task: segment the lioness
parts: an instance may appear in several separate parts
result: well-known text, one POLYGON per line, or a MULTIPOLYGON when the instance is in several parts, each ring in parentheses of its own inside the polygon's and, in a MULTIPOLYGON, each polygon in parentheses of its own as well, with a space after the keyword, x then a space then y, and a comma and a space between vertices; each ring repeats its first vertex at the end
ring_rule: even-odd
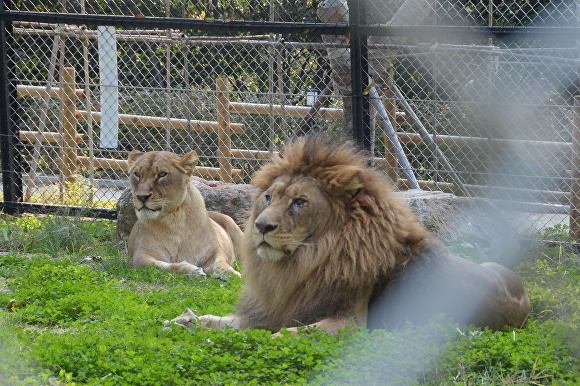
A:
POLYGON ((262 328, 277 332, 284 327, 296 335, 302 326, 316 327, 333 335, 350 324, 362 325, 368 322, 371 328, 381 327, 394 328, 409 320, 418 323, 426 322, 435 313, 444 312, 460 322, 500 329, 505 325, 522 327, 530 311, 529 299, 518 276, 509 269, 494 263, 477 264, 448 254, 444 246, 426 230, 408 206, 396 197, 385 175, 367 166, 368 158, 351 143, 341 143, 317 135, 295 140, 285 147, 282 156, 274 156, 272 162, 262 167, 251 181, 259 189, 244 235, 243 263, 246 280, 241 299, 232 315, 224 317, 211 315, 197 316, 189 309, 172 321, 185 325, 197 320, 217 328, 228 326, 234 328, 262 328), (368 320, 369 304, 373 311, 368 320))
POLYGON ((191 182, 191 177, 198 160, 197 154, 192 151, 181 157, 171 152, 155 151, 144 153, 133 150, 129 155, 128 160, 132 195, 137 216, 137 221, 130 234, 128 242, 128 252, 135 267, 152 265, 180 272, 201 275, 216 273, 231 273, 241 275, 231 265, 242 238, 242 232, 231 218, 223 214, 207 211, 203 198, 191 182))

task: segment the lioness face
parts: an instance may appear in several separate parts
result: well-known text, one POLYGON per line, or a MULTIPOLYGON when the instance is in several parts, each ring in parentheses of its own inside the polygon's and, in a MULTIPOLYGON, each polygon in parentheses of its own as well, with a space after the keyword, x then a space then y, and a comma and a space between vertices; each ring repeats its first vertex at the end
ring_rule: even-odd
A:
POLYGON ((135 210, 139 219, 156 219, 163 213, 169 212, 180 206, 185 199, 187 186, 190 182, 190 178, 197 161, 197 156, 195 152, 187 153, 184 157, 180 157, 173 153, 164 151, 143 153, 136 151, 132 151, 128 158, 131 188, 135 210))
POLYGON ((318 186, 316 179, 309 177, 297 177, 281 176, 276 179, 269 188, 259 195, 254 205, 253 210, 255 219, 251 229, 251 241, 257 253, 262 259, 277 261, 292 256, 300 246, 315 240, 326 228, 327 223, 330 219, 331 209, 330 203, 318 186))

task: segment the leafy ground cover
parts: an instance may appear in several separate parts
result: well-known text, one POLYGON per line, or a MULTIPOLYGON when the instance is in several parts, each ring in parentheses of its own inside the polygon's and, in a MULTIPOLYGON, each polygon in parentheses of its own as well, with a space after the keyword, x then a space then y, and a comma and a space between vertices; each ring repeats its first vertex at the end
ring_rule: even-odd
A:
MULTIPOLYGON (((517 267, 532 300, 532 314, 525 328, 494 332, 456 325, 440 317, 427 326, 409 326, 394 332, 360 330, 333 338, 312 330, 307 336, 272 339, 269 332, 260 330, 213 331, 198 327, 189 331, 178 326, 164 329, 164 321, 178 315, 188 306, 198 313, 226 314, 232 310, 244 279, 235 278, 227 281, 181 275, 155 269, 134 269, 129 266, 123 244, 114 240, 114 222, 56 217, 0 217, 0 385, 87 384, 93 385, 266 384, 430 384, 578 384, 580 378, 580 256, 560 246, 535 248, 524 253, 523 260, 517 267)), ((480 251, 469 245, 453 249, 471 258, 482 258, 480 251)))

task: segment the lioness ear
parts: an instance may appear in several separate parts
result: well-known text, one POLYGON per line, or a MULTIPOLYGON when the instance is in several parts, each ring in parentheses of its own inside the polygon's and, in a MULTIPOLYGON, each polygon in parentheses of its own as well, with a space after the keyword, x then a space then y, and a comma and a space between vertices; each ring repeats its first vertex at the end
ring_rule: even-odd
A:
POLYGON ((184 170, 185 174, 192 175, 195 168, 198 162, 198 157, 196 152, 195 151, 191 151, 187 153, 181 158, 180 165, 184 170))
POLYGON ((144 153, 141 152, 137 150, 134 150, 130 152, 130 153, 127 160, 129 168, 131 168, 144 153))

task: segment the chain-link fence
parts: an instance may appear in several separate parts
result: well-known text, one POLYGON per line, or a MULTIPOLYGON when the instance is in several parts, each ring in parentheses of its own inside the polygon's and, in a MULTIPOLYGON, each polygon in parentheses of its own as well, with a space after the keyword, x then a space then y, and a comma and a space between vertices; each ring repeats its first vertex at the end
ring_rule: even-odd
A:
POLYGON ((393 0, 165 1, 13 1, 4 0, 2 49, 6 91, 0 102, 8 113, 1 124, 4 205, 22 202, 111 209, 127 184, 126 159, 130 150, 172 150, 180 155, 194 148, 200 157, 198 174, 206 178, 245 183, 271 153, 280 149, 289 138, 315 130, 358 139, 374 153, 376 167, 383 168, 401 189, 415 187, 490 198, 507 212, 523 233, 567 223, 578 189, 574 183, 579 175, 578 151, 573 151, 580 127, 573 102, 579 86, 579 5, 574 1, 511 1, 393 0))

